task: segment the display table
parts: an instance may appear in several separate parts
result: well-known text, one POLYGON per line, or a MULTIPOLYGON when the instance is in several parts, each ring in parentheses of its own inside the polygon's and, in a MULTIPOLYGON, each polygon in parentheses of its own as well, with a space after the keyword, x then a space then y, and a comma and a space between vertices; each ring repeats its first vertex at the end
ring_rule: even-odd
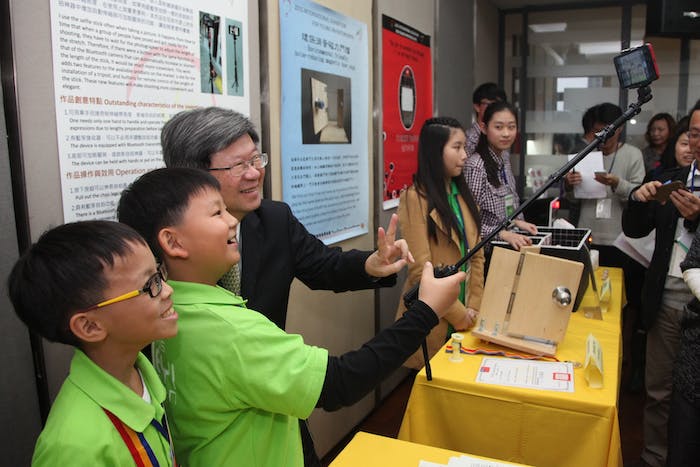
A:
MULTIPOLYGON (((464 361, 460 363, 450 362, 444 347, 431 361, 433 380, 427 381, 424 368, 416 377, 399 434, 399 439, 432 446, 541 467, 588 466, 623 466, 617 412, 617 401, 621 362, 621 312, 624 294, 623 270, 607 267, 612 285, 611 299, 602 321, 585 318, 581 310, 572 314, 564 340, 560 343, 556 355, 559 360, 584 363, 586 338, 591 332, 599 341, 603 350, 604 388, 592 389, 587 386, 582 369, 575 370, 573 393, 534 390, 476 383, 476 376, 484 355, 463 355, 464 361)), ((510 350, 480 341, 467 332, 463 347, 510 350)), ((581 307, 587 304, 591 286, 581 307)), ((599 279, 602 267, 596 272, 599 279)))
POLYGON ((443 464, 447 464, 450 457, 460 457, 463 453, 413 443, 362 432, 358 432, 340 454, 331 462, 330 467, 388 467, 392 466, 417 467, 421 460, 443 464))

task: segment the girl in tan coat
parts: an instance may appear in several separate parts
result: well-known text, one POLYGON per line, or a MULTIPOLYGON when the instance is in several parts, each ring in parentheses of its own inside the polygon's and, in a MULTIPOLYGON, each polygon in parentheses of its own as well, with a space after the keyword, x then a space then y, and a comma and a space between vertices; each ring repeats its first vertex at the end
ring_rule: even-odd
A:
MULTIPOLYGON (((465 131, 457 120, 445 117, 427 119, 421 130, 418 146, 418 166, 413 185, 401 195, 398 211, 402 233, 416 261, 409 265, 408 277, 404 286, 404 293, 418 283, 423 266, 427 261, 444 266, 455 264, 469 249, 479 242, 480 219, 477 207, 462 174, 462 170, 467 160, 465 131)), ((459 297, 427 338, 429 356, 433 356, 446 341, 447 337, 456 330, 466 330, 475 324, 482 297, 484 278, 484 252, 478 251, 463 268, 468 273, 459 297)), ((404 365, 419 370, 425 363, 420 349, 404 365)), ((397 318, 403 314, 405 307, 402 300, 397 311, 397 318)))

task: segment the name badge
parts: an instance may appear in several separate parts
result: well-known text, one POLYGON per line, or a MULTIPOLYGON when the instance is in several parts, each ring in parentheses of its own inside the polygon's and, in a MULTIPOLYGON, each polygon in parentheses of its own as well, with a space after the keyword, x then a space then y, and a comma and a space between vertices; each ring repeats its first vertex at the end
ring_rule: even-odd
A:
POLYGON ((612 203, 612 199, 608 198, 598 199, 596 202, 596 219, 611 219, 612 203))
POLYGON ((506 217, 510 217, 513 214, 515 210, 515 206, 514 197, 512 194, 508 194, 504 196, 504 201, 505 213, 506 217))
MULTIPOLYGON (((685 259, 693 240, 693 235, 683 228, 681 228, 681 234, 675 239, 670 260, 668 275, 678 278, 683 279, 682 272, 680 268, 680 263, 685 259)), ((678 221, 682 223, 682 219, 678 221)))

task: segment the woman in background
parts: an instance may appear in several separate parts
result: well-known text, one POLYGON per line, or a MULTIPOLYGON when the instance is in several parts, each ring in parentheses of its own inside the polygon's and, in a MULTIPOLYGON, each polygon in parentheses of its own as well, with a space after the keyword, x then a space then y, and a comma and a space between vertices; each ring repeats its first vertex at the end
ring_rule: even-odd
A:
MULTIPOLYGON (((465 131, 459 122, 452 118, 444 117, 427 119, 421 130, 418 145, 418 166, 413 185, 401 194, 398 212, 401 231, 416 261, 408 267, 408 277, 404 286, 403 294, 418 283, 424 263, 429 260, 435 266, 456 264, 479 240, 479 215, 477 206, 462 175, 462 171, 467 159, 465 131)), ((482 297, 484 258, 483 251, 479 251, 462 268, 467 274, 467 279, 462 285, 460 296, 445 316, 429 335, 427 341, 430 358, 436 353, 454 330, 466 330, 475 324, 482 297)), ((406 361, 405 366, 419 369, 424 365, 423 352, 419 351, 406 361)), ((403 314, 405 307, 402 300, 397 311, 397 318, 403 314)))
POLYGON ((685 116, 678 121, 672 136, 669 140, 665 149, 661 156, 659 168, 664 170, 677 167, 685 167, 691 164, 694 160, 694 156, 690 146, 688 134, 690 116, 685 116))
POLYGON ((675 124, 674 118, 668 113, 657 113, 652 117, 647 126, 645 138, 649 145, 642 150, 645 168, 645 173, 659 166, 662 155, 669 145, 669 139, 674 132, 675 124))
MULTIPOLYGON (((502 224, 506 216, 510 216, 520 204, 514 177, 510 163, 509 157, 504 157, 514 142, 517 134, 517 113, 513 106, 505 102, 495 102, 486 108, 481 126, 481 133, 474 155, 468 159, 465 171, 466 181, 481 212, 481 236, 485 237, 502 224)), ((517 250, 532 243, 529 237, 509 230, 503 230, 493 239, 505 241, 517 250)), ((521 213, 512 223, 518 228, 532 234, 538 233, 536 226, 525 221, 521 213)))

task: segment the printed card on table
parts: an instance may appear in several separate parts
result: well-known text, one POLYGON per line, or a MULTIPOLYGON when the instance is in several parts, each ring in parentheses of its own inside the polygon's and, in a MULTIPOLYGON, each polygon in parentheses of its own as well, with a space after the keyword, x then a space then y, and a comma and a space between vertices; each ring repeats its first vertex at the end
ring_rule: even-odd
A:
POLYGON ((484 357, 477 375, 476 381, 481 383, 531 389, 565 392, 574 392, 574 373, 573 364, 568 362, 553 362, 484 357))

